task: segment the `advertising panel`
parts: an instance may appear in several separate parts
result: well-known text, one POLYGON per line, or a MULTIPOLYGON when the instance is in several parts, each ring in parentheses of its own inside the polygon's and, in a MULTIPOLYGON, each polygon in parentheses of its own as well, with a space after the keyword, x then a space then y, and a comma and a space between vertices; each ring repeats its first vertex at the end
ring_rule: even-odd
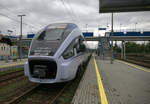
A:
POLYGON ((13 59, 17 59, 18 57, 18 47, 16 46, 11 46, 11 50, 12 56, 13 59))

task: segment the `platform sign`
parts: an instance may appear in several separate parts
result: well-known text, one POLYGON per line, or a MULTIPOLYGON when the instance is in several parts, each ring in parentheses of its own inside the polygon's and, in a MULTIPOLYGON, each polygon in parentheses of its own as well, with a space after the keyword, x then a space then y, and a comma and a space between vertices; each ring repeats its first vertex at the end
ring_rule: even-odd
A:
POLYGON ((106 30, 106 28, 98 28, 98 30, 106 30))
POLYGON ((83 32, 83 36, 86 37, 93 37, 93 32, 83 32))
POLYGON ((17 59, 18 57, 18 47, 16 46, 11 46, 11 51, 13 59, 17 59))
POLYGON ((35 35, 36 34, 27 34, 27 38, 33 38, 35 35))
POLYGON ((102 13, 106 13, 119 12, 123 12, 138 11, 150 11, 150 0, 99 0, 99 12, 102 13))

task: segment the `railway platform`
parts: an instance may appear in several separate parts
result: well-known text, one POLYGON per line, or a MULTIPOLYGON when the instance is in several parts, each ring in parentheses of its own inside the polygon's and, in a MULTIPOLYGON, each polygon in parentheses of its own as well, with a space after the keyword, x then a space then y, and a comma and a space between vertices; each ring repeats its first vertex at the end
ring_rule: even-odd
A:
POLYGON ((100 104, 100 98, 98 85, 95 71, 93 61, 93 57, 89 62, 88 67, 87 65, 87 69, 84 74, 81 80, 77 90, 72 101, 72 104, 100 104))
POLYGON ((72 104, 150 104, 150 69, 133 64, 118 60, 114 60, 114 64, 110 64, 110 60, 102 60, 97 56, 93 56, 90 61, 84 74, 84 75, 81 80, 77 90, 72 101, 72 104))
POLYGON ((23 67, 25 62, 27 61, 27 59, 23 59, 21 60, 22 61, 18 60, 14 62, 13 60, 8 60, 10 61, 6 63, 5 61, 0 61, 0 72, 7 71, 7 70, 11 70, 21 67, 23 67))

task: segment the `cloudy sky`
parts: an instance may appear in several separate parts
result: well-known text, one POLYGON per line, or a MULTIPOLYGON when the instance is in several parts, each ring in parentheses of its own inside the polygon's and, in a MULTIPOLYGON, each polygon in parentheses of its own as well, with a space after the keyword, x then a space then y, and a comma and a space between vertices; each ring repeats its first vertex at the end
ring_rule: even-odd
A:
MULTIPOLYGON (((99 14, 99 0, 0 0, 0 30, 3 34, 7 34, 7 30, 11 30, 14 31, 13 33, 18 35, 20 30, 19 29, 19 23, 20 19, 17 15, 21 14, 25 14, 27 16, 23 17, 23 19, 24 24, 23 25, 23 33, 24 35, 31 32, 37 32, 38 30, 51 23, 66 22, 72 22, 78 24, 78 25, 81 29, 81 30, 85 31, 86 25, 87 24, 89 25, 87 26, 89 31, 96 31, 97 27, 103 27, 110 26, 111 22, 111 13, 99 14)), ((135 28, 138 30, 150 30, 150 13, 149 11, 147 12, 140 12, 120 13, 115 13, 114 16, 114 29, 117 30, 123 30, 127 29, 134 30, 135 28)))

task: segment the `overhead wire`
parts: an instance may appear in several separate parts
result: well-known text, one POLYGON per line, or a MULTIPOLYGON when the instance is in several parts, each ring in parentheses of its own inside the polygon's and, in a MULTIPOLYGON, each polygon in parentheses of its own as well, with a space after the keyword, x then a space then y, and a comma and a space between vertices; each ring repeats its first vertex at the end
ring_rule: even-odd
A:
MULTIPOLYGON (((26 22, 22 23, 31 27, 31 28, 35 28, 36 27, 32 25, 34 24, 26 23, 28 22, 24 23, 26 22)), ((2 8, 10 12, 9 13, 9 14, 13 14, 11 13, 12 11, 8 8, 4 7, 2 8)), ((14 19, 9 17, 10 16, 5 15, 5 18, 6 17, 17 22, 21 22, 14 19)), ((51 21, 58 21, 60 19, 56 19, 50 18, 51 21)), ((38 27, 44 27, 40 24, 35 24, 39 26, 38 27)), ((30 13, 29 9, 25 12, 29 12, 30 13)), ((15 12, 12 13, 17 14, 15 12)), ((46 24, 44 25, 49 25, 47 24, 46 24)), ((2 14, 3 15, 4 17, 4 14, 2 14)), ((2 6, 1 4, 0 6, 2 6)), ((38 29, 40 28, 36 28, 38 29)), ((15 16, 16 16, 16 15, 15 14, 15 16)), ((62 18, 61 17, 61 19, 62 19, 62 18)), ((64 19, 65 19, 65 18, 64 17, 64 19)))
MULTIPOLYGON (((9 15, 6 15, 2 13, 0 13, 0 15, 9 19, 18 23, 20 23, 20 21, 8 16, 9 15)), ((39 29, 31 24, 23 22, 23 24, 31 27, 34 28, 39 29)))
MULTIPOLYGON (((64 0, 60 0, 64 7, 66 13, 69 15, 72 21, 76 21, 74 20, 78 18, 77 17, 72 8, 70 4, 68 2, 68 7, 67 4, 64 0), (69 10, 68 8, 69 6, 69 10)), ((12 17, 16 16, 16 13, 8 8, 0 4, 0 8, 1 7, 7 11, 9 15, 7 15, 4 13, 0 13, 0 15, 9 19, 16 22, 16 23, 20 23, 20 21, 13 18, 12 17), (10 14, 14 16, 9 16, 10 14)), ((38 29, 40 29, 38 28, 42 26, 43 27, 41 24, 35 24, 39 26, 32 25, 34 24, 28 23, 23 21, 23 24, 28 26, 32 28, 38 29)), ((59 19, 51 19, 51 21, 59 21, 59 19)), ((69 19, 69 17, 67 18, 65 19, 69 19)))
MULTIPOLYGON (((16 14, 15 12, 10 10, 9 8, 5 7, 4 6, 0 4, 0 7, 3 7, 1 8, 7 10, 7 12, 10 12, 8 13, 12 15, 15 16, 17 15, 13 15, 16 14), (12 13, 13 13, 13 14, 12 14, 12 13)), ((5 17, 13 21, 20 23, 21 22, 3 13, 0 13, 0 15, 5 17)), ((39 29, 38 27, 32 26, 34 25, 29 23, 25 22, 27 23, 23 22, 23 24, 29 26, 33 28, 39 29)))
POLYGON ((67 2, 66 0, 66 4, 67 3, 69 8, 71 12, 77 20, 80 24, 81 22, 81 21, 77 15, 74 11, 70 3, 70 1, 67 2))
POLYGON ((60 0, 64 7, 64 9, 65 9, 67 14, 69 15, 72 20, 73 21, 74 21, 74 17, 73 16, 70 12, 70 10, 68 10, 67 6, 64 0, 60 0))

